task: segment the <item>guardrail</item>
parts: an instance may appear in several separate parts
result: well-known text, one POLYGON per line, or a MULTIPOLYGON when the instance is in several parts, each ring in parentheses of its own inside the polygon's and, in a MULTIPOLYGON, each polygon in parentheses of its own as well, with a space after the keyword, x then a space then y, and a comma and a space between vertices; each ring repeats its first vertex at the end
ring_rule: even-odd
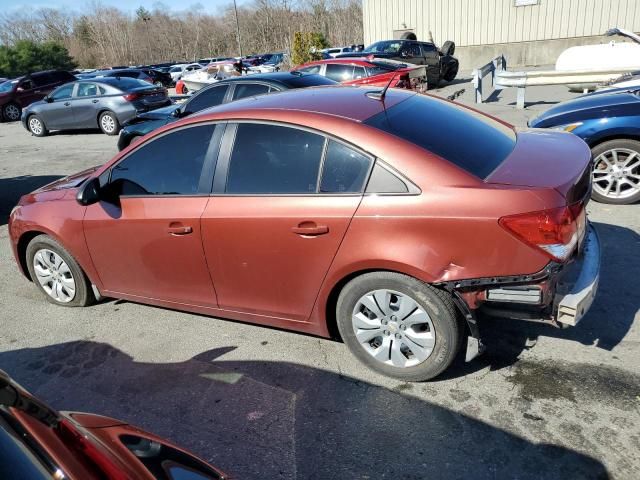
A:
POLYGON ((473 82, 475 93, 475 97, 476 103, 483 103, 483 80, 487 75, 491 74, 491 84, 493 88, 495 85, 496 72, 500 72, 506 70, 507 66, 506 60, 504 56, 500 55, 481 67, 474 69, 472 73, 473 77, 473 82))
POLYGON ((518 89, 516 106, 521 109, 525 107, 525 91, 526 87, 534 86, 555 85, 565 85, 571 89, 587 91, 602 83, 615 79, 626 73, 640 70, 640 66, 636 68, 609 70, 580 70, 564 71, 552 70, 550 71, 538 70, 515 72, 503 70, 495 73, 494 86, 496 90, 500 90, 513 87, 518 89))

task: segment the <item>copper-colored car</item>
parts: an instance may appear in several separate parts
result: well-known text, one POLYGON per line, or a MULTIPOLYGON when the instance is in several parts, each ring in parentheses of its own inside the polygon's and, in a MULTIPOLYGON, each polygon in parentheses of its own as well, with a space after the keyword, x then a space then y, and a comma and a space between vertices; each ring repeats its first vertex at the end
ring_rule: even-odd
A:
POLYGON ((102 166, 58 181, 24 196, 11 214, 9 228, 13 250, 21 269, 55 305, 87 306, 99 295, 290 329, 328 337, 338 333, 357 358, 382 373, 408 380, 423 380, 439 374, 451 363, 466 334, 469 359, 482 350, 476 314, 481 309, 511 318, 536 319, 557 325, 577 323, 590 307, 597 287, 600 254, 597 235, 587 222, 585 207, 590 191, 590 152, 584 142, 570 134, 537 130, 516 131, 507 124, 443 99, 396 89, 385 92, 369 87, 319 87, 247 99, 220 106, 162 128, 102 166))
POLYGON ((29 393, 0 369, 0 479, 59 480, 177 480, 187 479, 208 480, 222 480, 226 477, 219 471, 193 455, 163 439, 119 420, 99 415, 76 412, 57 412, 29 393))

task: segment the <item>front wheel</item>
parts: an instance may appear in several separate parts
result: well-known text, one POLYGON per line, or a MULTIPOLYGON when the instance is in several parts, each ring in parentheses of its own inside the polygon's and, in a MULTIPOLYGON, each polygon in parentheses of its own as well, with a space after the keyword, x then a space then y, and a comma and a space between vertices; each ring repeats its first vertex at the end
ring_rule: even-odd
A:
POLYGON ((41 235, 34 238, 27 247, 26 256, 28 269, 32 280, 39 288, 49 302, 62 306, 76 307, 90 305, 95 299, 90 283, 81 268, 68 251, 52 238, 46 235, 41 235))
POLYGON ((102 113, 99 118, 99 125, 102 132, 108 135, 117 135, 120 129, 120 125, 118 120, 114 113, 108 111, 102 113))
POLYGON ((48 131, 45 126, 41 118, 36 115, 31 115, 28 119, 27 124, 30 132, 35 136, 39 137, 43 137, 47 135, 48 131))
POLYGON ((592 198, 598 202, 612 204, 630 204, 640 201, 640 141, 625 139, 616 139, 599 144, 592 149, 592 156, 594 160, 592 198))
POLYGON ((416 279, 405 275, 391 272, 373 272, 355 278, 342 289, 337 304, 337 321, 340 334, 352 353, 365 365, 385 375, 407 381, 424 381, 435 377, 444 371, 453 361, 459 348, 462 328, 453 301, 448 293, 431 287, 416 279))

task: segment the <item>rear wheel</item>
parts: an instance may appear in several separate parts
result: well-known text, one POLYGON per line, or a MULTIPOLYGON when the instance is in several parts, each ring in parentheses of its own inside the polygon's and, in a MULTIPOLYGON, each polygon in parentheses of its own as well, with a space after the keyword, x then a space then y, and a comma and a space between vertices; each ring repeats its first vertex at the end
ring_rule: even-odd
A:
POLYGON ((31 278, 45 296, 48 301, 57 305, 74 307, 91 305, 95 299, 90 283, 79 265, 67 250, 52 238, 46 235, 41 235, 34 238, 27 247, 26 254, 27 265, 31 278))
POLYGON ((39 137, 43 137, 47 135, 48 131, 45 126, 41 118, 34 114, 34 115, 29 116, 27 123, 30 132, 35 136, 39 137))
POLYGON ((591 150, 594 161, 592 198, 598 202, 612 204, 630 204, 640 201, 640 141, 625 139, 615 139, 598 145, 591 150))
POLYGON ((341 336, 351 351, 361 362, 384 375, 408 381, 422 381, 430 379, 442 373, 453 361, 460 345, 461 327, 453 302, 449 294, 431 287, 412 277, 392 272, 373 272, 358 277, 348 283, 341 292, 337 304, 337 322, 341 336))
POLYGON ((2 113, 5 120, 10 121, 16 121, 20 120, 21 113, 21 109, 19 105, 15 103, 11 102, 3 107, 2 113))
POLYGON ((120 125, 117 118, 114 113, 108 111, 102 113, 99 117, 99 124, 100 128, 105 134, 110 135, 117 135, 120 129, 120 125))

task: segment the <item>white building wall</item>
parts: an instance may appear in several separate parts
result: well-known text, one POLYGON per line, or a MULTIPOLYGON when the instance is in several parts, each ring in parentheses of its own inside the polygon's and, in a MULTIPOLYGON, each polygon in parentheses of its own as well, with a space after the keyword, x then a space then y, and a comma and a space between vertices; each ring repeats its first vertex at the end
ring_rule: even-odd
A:
POLYGON ((573 38, 600 35, 610 28, 615 26, 638 32, 640 28, 640 0, 538 0, 536 5, 516 6, 517 0, 363 0, 364 40, 366 45, 378 40, 394 38, 394 30, 413 29, 419 39, 427 40, 431 31, 437 45, 452 39, 459 47, 573 38))

